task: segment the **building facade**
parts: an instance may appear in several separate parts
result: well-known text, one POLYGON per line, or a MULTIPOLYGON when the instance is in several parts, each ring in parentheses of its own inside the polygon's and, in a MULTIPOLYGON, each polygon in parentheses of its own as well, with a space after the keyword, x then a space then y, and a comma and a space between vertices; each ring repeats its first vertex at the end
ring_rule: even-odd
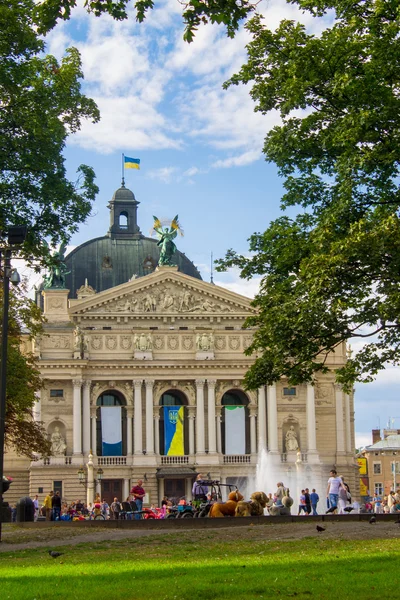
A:
MULTIPOLYGON (((31 462, 12 453, 6 454, 6 474, 14 478, 7 500, 38 493, 41 499, 49 489, 58 489, 67 501, 86 497, 89 502, 97 490, 103 497, 125 499, 133 482, 143 478, 147 503, 158 503, 163 496, 190 497, 193 480, 198 472, 225 483, 236 483, 248 496, 253 490, 263 464, 266 492, 274 491, 277 477, 295 490, 299 485, 318 488, 323 498, 330 469, 335 466, 355 490, 358 486, 358 471, 354 458, 354 399, 334 383, 333 373, 321 375, 312 384, 290 387, 285 380, 254 391, 245 391, 242 379, 253 361, 243 353, 252 341, 252 331, 243 327, 246 317, 253 312, 250 299, 202 280, 195 266, 183 255, 177 253, 177 265, 157 267, 157 243, 141 235, 136 222, 136 201, 132 193, 120 187, 110 204, 110 229, 107 236, 84 243, 65 259, 70 273, 67 283, 71 289, 46 289, 40 293, 46 324, 42 339, 23 343, 36 354, 44 384, 35 407, 34 418, 43 422, 52 442, 53 456, 31 462), (86 474, 80 483, 78 470, 86 474)), ((343 343, 330 358, 329 365, 333 370, 346 362, 346 347, 343 343)))
POLYGON ((360 457, 366 461, 365 473, 362 477, 365 485, 361 487, 362 494, 367 498, 372 497, 375 493, 379 496, 387 496, 391 490, 396 491, 400 488, 400 430, 396 429, 384 429, 382 438, 380 430, 373 430, 372 433, 373 444, 363 449, 360 457))

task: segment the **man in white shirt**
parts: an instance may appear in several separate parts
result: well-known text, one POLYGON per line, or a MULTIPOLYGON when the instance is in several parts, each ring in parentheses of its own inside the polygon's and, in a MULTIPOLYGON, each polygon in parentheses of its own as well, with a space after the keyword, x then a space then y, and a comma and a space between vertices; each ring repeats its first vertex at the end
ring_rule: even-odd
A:
POLYGON ((332 469, 330 472, 330 478, 328 479, 328 483, 327 490, 326 494, 329 501, 329 508, 326 513, 334 513, 337 509, 339 493, 339 489, 344 487, 341 478, 337 476, 336 470, 332 469))
POLYGON ((39 513, 39 506, 38 495, 35 495, 34 500, 33 498, 34 512, 34 521, 37 521, 39 513))

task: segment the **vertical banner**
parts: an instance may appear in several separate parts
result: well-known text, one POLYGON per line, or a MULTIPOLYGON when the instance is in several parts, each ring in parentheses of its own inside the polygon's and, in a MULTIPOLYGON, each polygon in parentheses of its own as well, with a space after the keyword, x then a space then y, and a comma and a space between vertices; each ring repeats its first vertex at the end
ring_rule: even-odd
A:
POLYGON ((164 447, 165 455, 178 456, 184 455, 184 406, 164 406, 164 447))
POLYGON ((101 406, 101 411, 102 446, 102 456, 122 456, 122 429, 121 408, 120 406, 112 407, 101 406))
POLYGON ((225 406, 225 454, 246 454, 245 426, 245 406, 225 406))

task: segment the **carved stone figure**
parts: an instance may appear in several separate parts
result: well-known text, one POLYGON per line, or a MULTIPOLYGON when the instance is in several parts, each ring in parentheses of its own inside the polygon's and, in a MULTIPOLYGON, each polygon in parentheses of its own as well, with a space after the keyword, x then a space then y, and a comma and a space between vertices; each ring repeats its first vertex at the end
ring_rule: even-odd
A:
POLYGON ((186 290, 181 294, 179 306, 179 311, 181 312, 188 311, 190 310, 191 302, 191 296, 190 291, 186 290))
POLYGON ((293 424, 288 430, 286 434, 285 439, 286 452, 297 451, 299 447, 299 445, 296 433, 294 429, 294 428, 293 424))
POLYGON ((77 352, 81 352, 82 348, 83 336, 81 328, 77 325, 75 328, 74 333, 74 351, 77 352))
POLYGON ((135 334, 134 339, 134 349, 143 352, 152 350, 152 344, 153 346, 151 334, 147 334, 143 332, 143 333, 139 334, 135 334))
POLYGON ((172 309, 174 305, 174 297, 168 292, 170 291, 166 291, 164 298, 163 305, 163 309, 165 310, 172 309))
POLYGON ((51 438, 52 454, 55 456, 61 456, 65 455, 65 453, 67 446, 65 440, 65 438, 61 435, 60 430, 58 426, 56 426, 53 433, 52 432, 51 438))
POLYGON ((152 312, 156 311, 157 303, 156 298, 150 294, 148 294, 144 297, 143 302, 143 308, 144 312, 152 312))
POLYGON ((200 351, 212 351, 214 348, 214 339, 212 334, 202 333, 204 334, 198 334, 196 337, 196 349, 200 351))

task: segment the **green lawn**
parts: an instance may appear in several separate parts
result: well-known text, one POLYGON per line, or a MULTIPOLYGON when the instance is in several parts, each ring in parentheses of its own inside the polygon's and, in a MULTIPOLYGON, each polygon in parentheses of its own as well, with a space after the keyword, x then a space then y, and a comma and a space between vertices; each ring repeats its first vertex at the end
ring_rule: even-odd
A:
POLYGON ((63 556, 53 560, 43 548, 32 550, 0 553, 0 600, 14 599, 29 600, 106 600, 132 599, 176 600, 253 599, 283 597, 336 599, 341 597, 360 600, 397 596, 398 587, 396 574, 400 556, 400 541, 391 539, 362 541, 328 540, 322 537, 304 538, 295 542, 253 541, 242 539, 239 530, 236 541, 220 542, 217 535, 204 535, 198 540, 195 532, 113 542, 102 542, 60 547, 63 556))

